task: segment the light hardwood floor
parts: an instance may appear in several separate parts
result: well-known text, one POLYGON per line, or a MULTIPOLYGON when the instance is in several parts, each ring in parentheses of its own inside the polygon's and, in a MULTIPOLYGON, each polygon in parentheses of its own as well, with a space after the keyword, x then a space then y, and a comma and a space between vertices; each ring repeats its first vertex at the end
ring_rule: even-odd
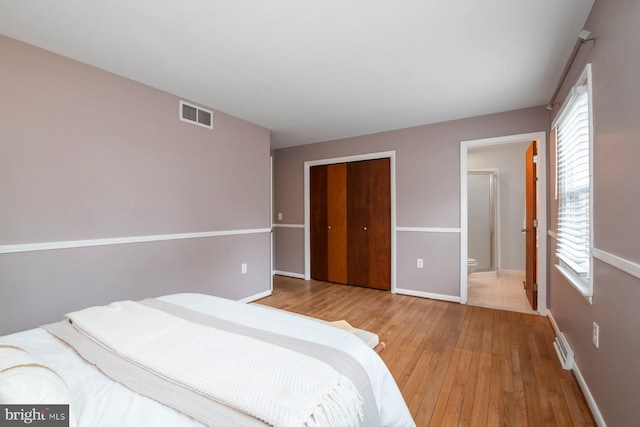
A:
POLYGON ((275 276, 273 294, 258 303, 327 320, 345 319, 354 326, 377 333, 387 345, 381 356, 393 375, 418 426, 582 426, 595 425, 585 400, 572 373, 561 368, 553 347, 554 332, 546 317, 393 294, 379 290, 275 276))

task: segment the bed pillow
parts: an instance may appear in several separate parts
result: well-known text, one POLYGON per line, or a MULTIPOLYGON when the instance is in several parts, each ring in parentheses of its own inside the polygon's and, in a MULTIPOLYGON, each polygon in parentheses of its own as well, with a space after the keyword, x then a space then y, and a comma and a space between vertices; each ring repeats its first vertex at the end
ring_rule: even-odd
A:
MULTIPOLYGON (((26 351, 18 347, 0 343, 0 404, 69 404, 71 413, 71 401, 70 394, 64 382, 56 372, 26 351)), ((74 417, 70 412, 70 426, 75 425, 74 417)))

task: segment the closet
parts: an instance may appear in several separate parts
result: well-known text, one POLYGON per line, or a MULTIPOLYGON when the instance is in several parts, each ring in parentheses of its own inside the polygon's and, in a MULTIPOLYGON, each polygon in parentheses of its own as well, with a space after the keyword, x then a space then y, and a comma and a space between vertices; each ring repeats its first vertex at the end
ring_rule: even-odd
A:
POLYGON ((310 168, 310 219, 311 249, 310 254, 312 279, 389 290, 391 281, 391 211, 390 158, 314 166, 310 168))

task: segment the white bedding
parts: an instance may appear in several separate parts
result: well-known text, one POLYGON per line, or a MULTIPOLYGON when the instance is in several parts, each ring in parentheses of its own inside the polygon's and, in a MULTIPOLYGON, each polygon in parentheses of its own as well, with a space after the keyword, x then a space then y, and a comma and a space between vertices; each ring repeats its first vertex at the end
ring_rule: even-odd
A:
MULTIPOLYGON (((2 342, 18 346, 36 355, 62 377, 70 390, 78 425, 95 427, 116 425, 136 427, 144 425, 173 426, 189 426, 202 424, 174 410, 136 393, 113 381, 85 362, 73 351, 43 329, 37 328, 0 338, 2 342)), ((173 294, 158 299, 251 327, 311 341, 345 351, 359 361, 369 375, 383 425, 400 427, 415 426, 402 396, 393 378, 381 358, 353 334, 312 319, 296 316, 257 305, 249 305, 201 294, 173 294)))

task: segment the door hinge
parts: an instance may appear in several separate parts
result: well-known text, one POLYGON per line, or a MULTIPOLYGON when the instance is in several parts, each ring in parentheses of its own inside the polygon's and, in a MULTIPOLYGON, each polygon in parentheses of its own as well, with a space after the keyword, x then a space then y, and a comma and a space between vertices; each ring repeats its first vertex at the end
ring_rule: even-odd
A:
POLYGON ((536 228, 538 227, 538 221, 539 220, 535 219, 533 221, 533 227, 536 228))
POLYGON ((533 286, 533 291, 536 292, 538 291, 538 283, 534 283, 533 286))
POLYGON ((536 164, 538 163, 538 155, 534 155, 533 158, 533 163, 536 164))

